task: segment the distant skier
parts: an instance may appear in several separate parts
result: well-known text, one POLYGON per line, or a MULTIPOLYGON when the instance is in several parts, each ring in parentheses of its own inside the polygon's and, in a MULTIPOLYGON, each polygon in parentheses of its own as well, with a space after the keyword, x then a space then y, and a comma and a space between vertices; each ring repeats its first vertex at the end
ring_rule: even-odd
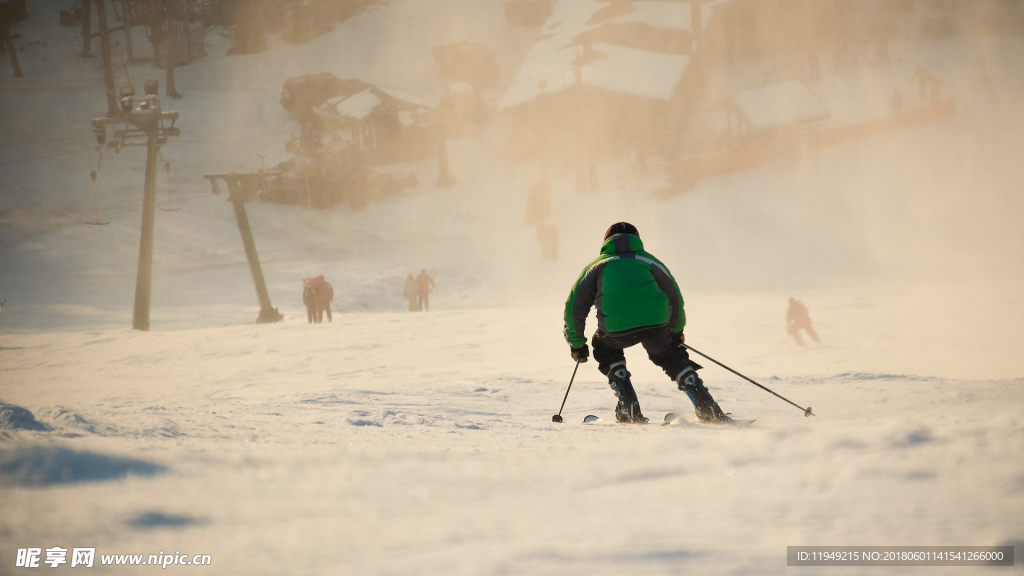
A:
POLYGON ((424 268, 416 278, 417 286, 417 309, 420 311, 429 311, 429 293, 436 283, 426 272, 424 268))
POLYGON ((643 344, 651 361, 662 369, 693 402, 698 419, 703 422, 726 423, 731 419, 721 409, 695 372, 702 367, 690 360, 684 344, 685 315, 682 296, 674 279, 666 267, 653 256, 645 251, 636 228, 629 223, 619 222, 611 226, 605 234, 599 257, 584 268, 569 294, 564 311, 564 335, 571 348, 572 359, 587 362, 589 351, 584 333, 586 320, 592 306, 597 306, 598 328, 591 340, 599 371, 609 378, 609 384, 618 400, 615 410, 617 422, 644 424, 648 421, 642 414, 626 365, 623 349, 638 344, 643 344))
POLYGON ((533 184, 527 198, 524 220, 524 226, 531 226, 543 221, 548 217, 550 210, 551 190, 551 186, 547 181, 545 168, 538 180, 533 184))
POLYGON ((417 282, 412 273, 409 273, 404 284, 404 294, 408 302, 408 308, 410 312, 416 312, 418 305, 417 301, 418 295, 418 291, 417 282))
POLYGON ((941 101, 941 93, 942 81, 937 75, 933 74, 929 76, 930 93, 931 97, 930 98, 931 102, 937 102, 941 101))
POLYGON ((987 60, 984 56, 980 56, 973 64, 978 68, 979 74, 979 81, 981 84, 985 84, 989 83, 990 79, 988 75, 987 68, 987 60))
POLYGON ((917 81, 919 86, 919 96, 922 101, 927 97, 927 86, 931 74, 927 69, 920 65, 918 65, 912 77, 912 79, 917 81))
POLYGON ((901 94, 898 90, 894 90, 891 101, 892 109, 892 113, 895 115, 901 114, 903 110, 903 99, 901 94))
POLYGON ((322 274, 314 278, 314 284, 316 291, 317 313, 317 323, 321 323, 325 312, 327 316, 328 321, 332 322, 331 302, 333 301, 333 289, 330 283, 325 280, 322 274))
POLYGON ((559 232, 557 227, 552 224, 542 223, 537 225, 536 232, 536 236, 540 247, 541 255, 541 259, 545 261, 556 261, 559 241, 559 232))
POLYGON ((645 144, 642 142, 638 142, 635 149, 640 170, 641 179, 644 179, 649 168, 647 155, 647 150, 645 144))
POLYGON ((790 297, 787 313, 787 331, 795 340, 797 344, 803 346, 804 343, 799 332, 802 328, 806 331, 816 343, 820 342, 820 338, 814 329, 812 323, 807 307, 800 301, 790 297))
POLYGON ((567 162, 574 174, 577 194, 583 194, 589 192, 589 187, 584 170, 584 162, 582 158, 582 152, 577 147, 569 149, 567 162))
POLYGON ((629 157, 629 161, 634 180, 641 181, 645 179, 647 168, 646 151, 642 143, 638 141, 630 150, 629 157))
POLYGON ((303 277, 303 295, 302 293, 303 302, 306 308, 308 323, 313 323, 316 319, 317 308, 316 295, 316 290, 312 282, 313 279, 307 277, 303 277))

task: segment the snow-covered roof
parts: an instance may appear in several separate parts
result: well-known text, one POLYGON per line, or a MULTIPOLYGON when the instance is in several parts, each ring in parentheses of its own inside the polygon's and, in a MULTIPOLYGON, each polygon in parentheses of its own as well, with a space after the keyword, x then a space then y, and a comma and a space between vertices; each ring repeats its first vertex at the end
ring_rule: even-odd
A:
POLYGON ((828 117, 830 113, 823 103, 801 82, 795 80, 740 92, 731 98, 734 105, 746 118, 754 129, 764 129, 797 123, 810 122, 828 117))
POLYGON ((597 60, 582 69, 583 84, 607 90, 665 101, 669 100, 688 66, 690 56, 669 55, 605 44, 594 44, 594 50, 608 55, 607 59, 597 60))
POLYGON ((323 104, 315 109, 317 113, 330 115, 343 116, 356 120, 360 120, 366 117, 383 102, 382 95, 411 106, 423 108, 437 108, 439 96, 431 92, 407 90, 374 86, 354 94, 330 98, 323 104))
POLYGON ((372 87, 357 93, 347 96, 340 96, 328 99, 325 103, 315 109, 316 113, 345 116, 356 120, 360 120, 366 117, 383 101, 374 93, 372 87))
POLYGON ((468 84, 461 82, 457 82, 449 85, 449 93, 455 95, 470 95, 474 94, 475 90, 473 87, 468 84))
POLYGON ((338 114, 358 120, 362 119, 369 115, 382 101, 370 88, 361 92, 351 95, 335 105, 334 109, 338 114))
MULTIPOLYGON (((639 23, 662 28, 690 31, 692 24, 689 4, 667 1, 641 0, 626 6, 627 10, 616 14, 608 11, 613 5, 597 0, 561 0, 555 4, 553 11, 499 104, 498 110, 511 108, 531 101, 541 94, 555 93, 576 84, 575 61, 584 53, 577 37, 606 23, 639 23)), ((606 58, 594 59, 582 65, 582 83, 617 92, 659 100, 668 100, 684 74, 689 63, 689 55, 667 54, 632 48, 594 43, 593 50, 606 58)))
POLYGON ((427 90, 414 90, 376 86, 377 90, 384 94, 402 102, 416 106, 433 109, 437 107, 441 97, 441 94, 435 91, 427 90))
POLYGON ((668 27, 681 28, 692 32, 692 11, 689 3, 645 0, 631 3, 633 10, 613 20, 617 22, 637 22, 659 27, 668 27))
POLYGON ((722 5, 731 3, 735 0, 713 0, 713 1, 702 4, 702 10, 705 16, 716 8, 722 5))

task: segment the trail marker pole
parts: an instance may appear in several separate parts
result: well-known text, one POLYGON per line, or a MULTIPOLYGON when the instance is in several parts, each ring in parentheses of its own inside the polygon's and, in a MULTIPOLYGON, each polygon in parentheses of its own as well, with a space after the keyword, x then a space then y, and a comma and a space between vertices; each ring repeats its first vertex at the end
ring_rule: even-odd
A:
POLYGON ((172 207, 171 195, 170 178, 170 161, 164 161, 164 166, 166 174, 166 179, 167 193, 168 199, 167 208, 161 208, 162 211, 177 211, 181 210, 180 208, 176 209, 172 207))
POLYGON ((110 223, 108 222, 101 222, 99 217, 97 192, 96 187, 96 183, 98 176, 98 172, 102 163, 102 156, 101 147, 97 145, 96 149, 99 154, 99 159, 97 168, 90 173, 90 178, 92 182, 92 189, 94 197, 94 204, 96 219, 94 222, 85 222, 94 225, 105 225, 110 223))

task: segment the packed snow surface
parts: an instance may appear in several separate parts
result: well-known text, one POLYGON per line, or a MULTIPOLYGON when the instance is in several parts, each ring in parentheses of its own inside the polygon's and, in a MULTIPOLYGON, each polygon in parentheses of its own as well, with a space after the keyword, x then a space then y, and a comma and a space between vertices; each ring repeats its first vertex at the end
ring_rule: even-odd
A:
MULTIPOLYGON (((102 227, 84 224, 96 217, 89 174, 98 164, 88 120, 105 112, 99 59, 80 59, 76 30, 56 27, 58 3, 33 3, 31 18, 14 26, 27 78, 16 81, 0 66, 0 312, 0 571, 12 573, 18 547, 95 547, 98 554, 211 554, 210 574, 784 574, 787 545, 1019 545, 1024 541, 1024 435, 1023 162, 1024 42, 1017 36, 891 44, 892 64, 824 77, 810 87, 839 122, 884 111, 895 88, 917 106, 911 73, 919 61, 944 78, 943 92, 958 101, 956 119, 837 146, 812 155, 783 150, 764 168, 703 181, 666 201, 649 198, 659 179, 633 180, 625 157, 601 162, 599 192, 578 195, 571 174, 551 163, 551 222, 560 229, 559 261, 541 263, 534 229, 521 227, 528 190, 541 174, 540 162, 505 158, 500 117, 448 145, 456 187, 435 190, 436 158, 381 168, 416 174, 421 185, 368 208, 320 211, 249 201, 247 207, 272 301, 286 317, 279 324, 255 325, 258 307, 229 202, 211 194, 202 174, 268 168, 287 158, 282 145, 299 127, 276 101, 286 77, 323 71, 429 96, 444 89, 429 48, 456 41, 484 41, 495 50, 507 85, 538 32, 503 24, 501 2, 399 0, 371 8, 307 45, 272 44, 264 53, 233 57, 217 28, 207 36, 208 56, 176 72, 181 100, 163 99, 165 109, 180 111, 182 134, 161 150, 170 164, 170 203, 163 164, 158 175, 159 205, 182 210, 157 212, 151 331, 131 331, 144 151, 104 151, 96 188, 102 227), (813 418, 702 359, 702 376, 725 411, 757 421, 750 429, 697 425, 689 402, 637 347, 626 354, 644 413, 656 421, 672 410, 688 417, 671 427, 611 425, 614 398, 593 362, 581 365, 562 413, 566 423, 552 424, 574 368, 561 334, 563 302, 581 267, 596 256, 604 228, 621 219, 637 224, 646 247, 674 272, 686 300, 688 343, 816 413, 813 418), (305 324, 300 278, 320 272, 333 284, 339 312, 331 323, 305 324), (783 330, 789 296, 805 301, 823 342, 800 348, 783 330), (429 312, 409 314, 401 291, 405 276, 422 268, 437 280, 429 312), (980 87, 972 64, 981 53, 987 56, 992 83, 980 87)), ((127 67, 136 84, 164 75, 142 61, 127 67)), ((813 574, 891 574, 893 569, 843 568, 813 574)), ((95 565, 95 573, 133 573, 130 568, 95 565)), ((135 50, 146 50, 138 27, 135 50)))

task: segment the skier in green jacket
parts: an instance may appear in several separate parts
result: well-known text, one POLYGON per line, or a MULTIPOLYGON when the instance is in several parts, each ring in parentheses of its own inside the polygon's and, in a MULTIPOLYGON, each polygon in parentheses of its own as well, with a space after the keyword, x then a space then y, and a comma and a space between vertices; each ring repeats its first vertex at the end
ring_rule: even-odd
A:
POLYGON ((649 420, 643 416, 625 364, 624 349, 639 343, 644 346, 651 361, 664 370, 693 403, 698 419, 703 422, 726 423, 730 419, 721 409, 695 372, 702 367, 690 360, 685 347, 683 331, 686 322, 681 293, 669 270, 653 256, 645 251, 636 226, 620 221, 607 229, 599 258, 586 266, 574 285, 566 302, 564 316, 564 335, 571 348, 572 359, 586 363, 589 352, 584 333, 586 319, 592 306, 597 308, 598 328, 591 341, 600 372, 609 378, 609 384, 618 400, 615 412, 617 422, 645 424, 649 420))

